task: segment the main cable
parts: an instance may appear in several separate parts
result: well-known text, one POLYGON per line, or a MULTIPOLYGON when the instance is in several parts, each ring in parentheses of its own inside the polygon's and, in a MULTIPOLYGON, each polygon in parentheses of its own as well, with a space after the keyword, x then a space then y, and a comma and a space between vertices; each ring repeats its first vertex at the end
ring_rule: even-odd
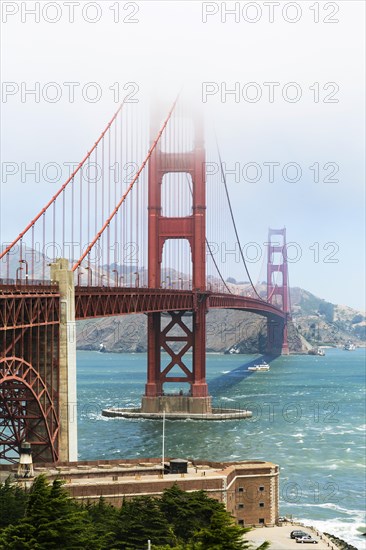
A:
POLYGON ((228 191, 226 179, 222 164, 222 161, 220 151, 216 134, 215 134, 218 156, 220 165, 220 169, 225 189, 227 199, 231 216, 232 221, 235 233, 239 247, 241 258, 247 275, 254 292, 261 301, 265 301, 258 293, 254 285, 249 272, 243 253, 239 237, 231 204, 230 197, 228 191))
POLYGON ((82 262, 89 253, 95 244, 103 235, 105 230, 107 229, 107 237, 109 234, 109 227, 112 220, 117 213, 137 181, 139 180, 140 175, 143 171, 160 139, 171 117, 176 105, 179 96, 177 96, 165 120, 147 154, 141 165, 132 180, 127 189, 112 212, 108 217, 99 231, 90 243, 78 261, 75 262, 71 270, 74 271, 80 266, 82 262))
MULTIPOLYGON (((218 273, 221 280, 226 288, 231 295, 233 293, 227 285, 221 273, 213 254, 209 243, 207 237, 205 237, 205 242, 215 267, 218 273)), ((187 172, 186 174, 185 172, 190 192, 193 198, 193 192, 190 180, 189 180, 187 172)))

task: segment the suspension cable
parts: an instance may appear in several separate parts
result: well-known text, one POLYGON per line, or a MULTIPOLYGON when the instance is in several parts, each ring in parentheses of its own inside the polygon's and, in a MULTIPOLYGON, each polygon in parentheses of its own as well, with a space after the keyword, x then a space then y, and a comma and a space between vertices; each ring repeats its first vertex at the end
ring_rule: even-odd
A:
POLYGON ((150 158, 160 139, 171 117, 175 107, 178 100, 178 96, 172 106, 158 134, 150 148, 145 158, 135 176, 128 187, 126 191, 112 212, 104 223, 102 227, 88 246, 85 251, 79 259, 72 268, 72 271, 74 271, 79 267, 81 263, 90 252, 93 247, 107 228, 109 227, 112 220, 117 213, 135 184, 150 158))
POLYGON ((18 236, 0 255, 0 259, 4 257, 23 237, 28 231, 48 209, 56 200, 59 195, 63 192, 70 182, 73 182, 75 176, 79 171, 84 164, 90 157, 92 153, 97 147, 99 143, 104 137, 107 132, 108 131, 122 109, 125 103, 126 97, 122 102, 110 121, 109 122, 106 127, 92 147, 66 181, 60 188, 57 192, 48 202, 37 215, 18 236))
MULTIPOLYGON (((226 288, 231 295, 233 293, 232 292, 228 286, 221 273, 213 254, 209 243, 207 237, 205 237, 205 242, 215 267, 218 273, 221 280, 226 288)), ((189 174, 185 173, 187 180, 190 192, 193 198, 193 192, 190 180, 189 181, 188 175, 189 174)))
POLYGON ((249 272, 243 253, 238 233, 232 208, 227 185, 225 174, 223 169, 221 156, 217 138, 216 134, 215 134, 217 149, 219 160, 221 173, 224 184, 225 190, 230 212, 233 225, 235 233, 239 247, 241 258, 247 275, 254 292, 261 301, 265 301, 258 293, 254 285, 249 272))
POLYGON ((232 292, 228 286, 221 273, 218 266, 213 254, 210 246, 206 237, 205 239, 207 247, 209 251, 211 257, 221 280, 226 288, 231 295, 232 293, 232 292))

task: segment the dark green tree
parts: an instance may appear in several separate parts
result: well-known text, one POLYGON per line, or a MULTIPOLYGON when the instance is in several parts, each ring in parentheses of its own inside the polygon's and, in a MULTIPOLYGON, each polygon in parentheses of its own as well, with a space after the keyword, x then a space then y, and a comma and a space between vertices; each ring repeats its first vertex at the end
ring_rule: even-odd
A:
POLYGON ((165 490, 159 503, 161 509, 167 520, 173 527, 175 533, 179 540, 183 542, 188 542, 196 531, 202 527, 209 525, 214 512, 220 510, 225 510, 222 504, 208 497, 204 491, 197 491, 190 493, 181 490, 176 484, 170 488, 165 490))
MULTIPOLYGON (((83 550, 87 548, 94 550, 138 550, 147 547, 147 540, 151 541, 153 550, 241 550, 249 547, 242 537, 248 530, 237 526, 222 504, 210 498, 202 491, 187 493, 175 486, 165 491, 162 498, 140 497, 124 502, 120 510, 111 506, 102 498, 95 504, 81 505, 71 498, 60 480, 56 480, 50 485, 45 476, 38 476, 34 482, 31 490, 27 493, 9 481, 0 486, 2 509, 5 513, 0 539, 0 550, 83 550)), ((267 543, 260 547, 260 550, 267 548, 267 543)))
POLYGON ((24 517, 28 499, 28 496, 26 492, 20 488, 18 484, 11 481, 8 477, 4 483, 0 483, 0 530, 9 525, 15 523, 19 520, 24 517))
POLYGON ((83 549, 89 547, 99 550, 100 546, 97 542, 92 525, 87 513, 71 499, 60 480, 55 480, 51 487, 45 476, 41 475, 36 478, 31 489, 25 517, 17 523, 6 528, 0 537, 0 548, 7 550, 52 550, 83 549))
POLYGON ((118 520, 116 532, 116 540, 112 546, 113 550, 117 549, 126 550, 140 550, 146 547, 149 539, 153 545, 163 546, 166 545, 171 546, 175 544, 176 538, 172 529, 161 510, 156 499, 149 497, 139 497, 129 501, 125 501, 121 508, 118 520))
POLYGON ((37 530, 35 526, 24 519, 13 525, 8 525, 0 535, 0 546, 1 550, 39 550, 45 548, 37 543, 37 530))
POLYGON ((247 530, 241 528, 235 524, 233 519, 229 517, 225 511, 215 511, 212 517, 210 525, 199 530, 194 536, 194 541, 199 542, 199 546, 200 550, 242 550, 248 548, 249 544, 242 539, 247 530))
POLYGON ((94 530, 102 550, 111 550, 116 539, 117 522, 119 517, 119 510, 115 507, 107 503, 103 497, 101 497, 95 505, 88 502, 85 506, 85 510, 87 511, 89 518, 94 526, 94 530))

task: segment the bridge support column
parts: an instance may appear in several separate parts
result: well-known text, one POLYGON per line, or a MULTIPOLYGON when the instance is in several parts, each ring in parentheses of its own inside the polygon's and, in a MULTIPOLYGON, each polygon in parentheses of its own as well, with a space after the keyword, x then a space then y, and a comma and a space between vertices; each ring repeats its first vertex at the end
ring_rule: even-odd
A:
POLYGON ((194 338, 193 351, 193 380, 191 388, 192 396, 198 398, 202 398, 204 399, 208 397, 208 389, 206 381, 206 306, 205 302, 200 302, 197 307, 197 311, 194 313, 193 320, 193 334, 194 338))
POLYGON ((283 355, 289 355, 288 335, 288 331, 287 320, 286 320, 284 325, 283 334, 282 346, 281 353, 283 355))
POLYGON ((55 263, 51 265, 51 280, 57 282, 59 286, 61 307, 60 320, 59 390, 60 414, 61 423, 60 425, 59 454, 59 461, 77 461, 77 402, 76 379, 76 340, 75 307, 74 274, 69 269, 68 259, 58 259, 55 263))
POLYGON ((165 328, 161 328, 161 313, 155 313, 149 314, 148 323, 148 373, 145 394, 142 398, 142 413, 160 413, 164 411, 168 413, 199 414, 212 413, 211 399, 209 395, 206 381, 205 354, 206 332, 206 308, 205 299, 199 305, 191 318, 192 325, 191 329, 185 321, 184 312, 170 312, 171 320, 165 328), (191 386, 188 394, 179 393, 173 394, 166 394, 163 387, 165 383, 187 383, 191 386), (168 354, 168 364, 162 368, 161 348, 168 354), (184 357, 188 351, 192 351, 192 368, 188 366, 184 357), (170 373, 177 366, 181 371, 179 375, 170 373), (175 348, 174 343, 180 346, 179 350, 175 348))
POLYGON ((161 322, 161 313, 150 313, 148 316, 148 367, 147 382, 145 392, 146 397, 153 398, 162 395, 162 384, 160 378, 161 348, 160 339, 161 328, 160 330, 161 322))
POLYGON ((269 317, 267 320, 267 336, 266 353, 273 355, 288 355, 289 351, 287 339, 287 326, 286 321, 275 319, 269 317))
MULTIPOLYGON (((148 281, 151 288, 161 288, 161 268, 164 244, 170 239, 185 239, 190 244, 192 268, 192 285, 194 296, 194 306, 190 316, 185 316, 183 311, 168 311, 171 319, 165 328, 161 328, 161 313, 151 313, 148 317, 148 373, 145 394, 142 399, 142 412, 153 413, 165 411, 191 414, 202 414, 211 412, 211 399, 208 395, 205 364, 206 342, 206 241, 205 236, 206 226, 205 217, 206 203, 205 180, 205 154, 202 124, 192 120, 194 128, 194 144, 192 150, 187 150, 187 145, 181 144, 182 151, 176 150, 169 152, 162 150, 161 143, 157 144, 149 163, 148 234, 148 281), (186 174, 192 197, 192 211, 188 216, 172 216, 162 215, 162 186, 164 175, 180 173, 186 174), (183 390, 175 395, 164 395, 164 385, 168 383, 189 384, 189 392, 183 395, 183 390), (168 364, 162 367, 161 348, 168 356, 168 364), (185 354, 190 351, 194 354, 190 365, 191 357, 185 354)), ((152 126, 151 137, 154 138, 160 125, 160 117, 156 116, 152 126)), ((176 128, 177 135, 183 136, 189 133, 189 127, 176 128)))
POLYGON ((290 309, 289 305, 288 268, 287 255, 286 228, 282 229, 269 229, 268 237, 267 284, 267 301, 272 304, 279 306, 286 314, 286 320, 282 323, 277 323, 269 318, 267 322, 267 352, 275 354, 289 355, 287 324, 290 309))

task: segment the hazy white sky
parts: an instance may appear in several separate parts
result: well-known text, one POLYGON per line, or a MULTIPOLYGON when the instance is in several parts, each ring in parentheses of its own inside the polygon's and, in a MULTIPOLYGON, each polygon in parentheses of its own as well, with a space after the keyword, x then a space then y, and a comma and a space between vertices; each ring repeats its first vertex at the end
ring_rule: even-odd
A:
MULTIPOLYGON (((264 243, 268 227, 287 227, 288 240, 297 243, 302 257, 290 265, 290 282, 330 301, 365 309, 364 278, 365 187, 364 182, 364 44, 364 1, 312 2, 196 2, 192 1, 88 2, 1 2, 2 146, 1 242, 13 239, 60 185, 47 182, 35 183, 31 175, 22 182, 21 165, 31 167, 36 163, 79 161, 91 146, 116 107, 115 94, 127 83, 136 82, 137 98, 146 99, 152 93, 171 98, 183 85, 205 112, 208 130, 215 126, 227 168, 239 167, 239 176, 227 176, 242 241, 264 243), (39 101, 24 92, 38 86, 40 90, 39 101), (7 173, 9 163, 16 163, 20 171, 12 176, 7 173), (70 82, 76 83, 74 101, 70 102, 70 82), (102 95, 98 101, 92 101, 96 90, 102 95), (56 89, 60 95, 59 101, 52 102, 56 89), (274 171, 273 182, 270 177, 270 165, 274 171), (236 94, 224 94, 235 89, 236 94)), ((233 266, 233 277, 244 278, 238 263, 233 266)))

